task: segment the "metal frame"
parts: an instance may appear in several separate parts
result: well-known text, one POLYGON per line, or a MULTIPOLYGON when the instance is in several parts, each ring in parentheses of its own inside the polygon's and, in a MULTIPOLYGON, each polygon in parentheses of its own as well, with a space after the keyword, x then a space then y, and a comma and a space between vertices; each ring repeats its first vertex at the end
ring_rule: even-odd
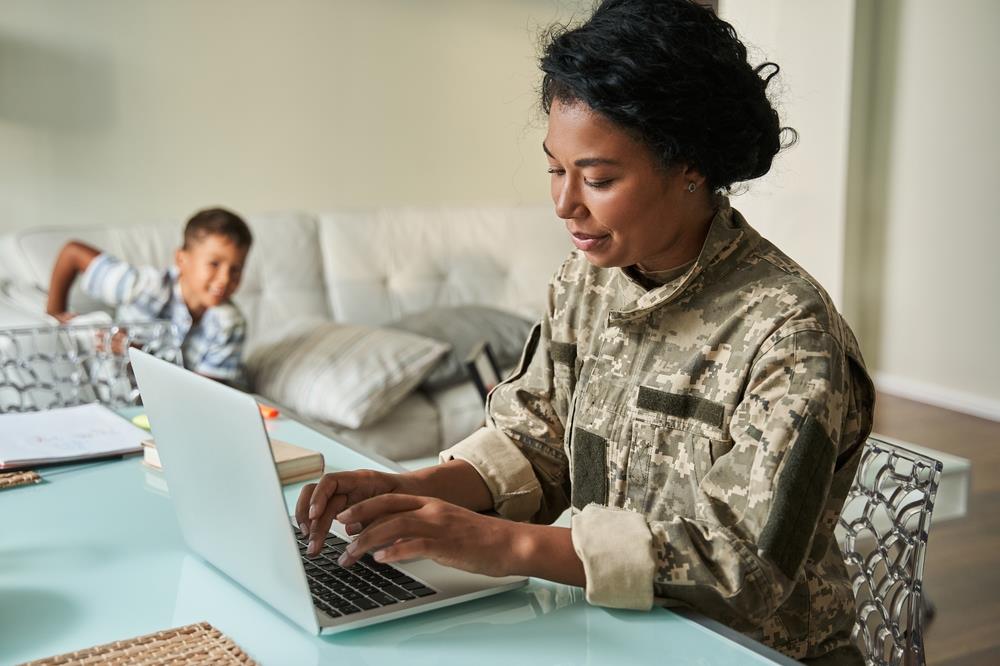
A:
POLYGON ((139 394, 132 375, 126 349, 136 347, 169 361, 182 365, 180 341, 176 327, 166 319, 148 322, 123 324, 47 326, 0 329, 0 413, 37 411, 97 402, 112 408, 119 408, 140 404, 139 394))
POLYGON ((852 635, 869 665, 923 665, 925 661, 923 646, 923 569, 933 506, 943 467, 941 462, 879 439, 869 438, 863 449, 855 481, 847 497, 838 527, 839 539, 851 579, 856 601, 856 620, 852 635))

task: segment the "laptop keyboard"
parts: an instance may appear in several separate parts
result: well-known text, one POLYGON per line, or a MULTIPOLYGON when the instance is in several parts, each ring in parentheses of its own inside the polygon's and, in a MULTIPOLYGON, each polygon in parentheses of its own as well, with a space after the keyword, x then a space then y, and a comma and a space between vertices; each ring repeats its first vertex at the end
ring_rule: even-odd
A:
POLYGON ((386 606, 391 606, 401 602, 437 594, 434 590, 417 581, 393 566, 376 562, 369 554, 364 555, 357 563, 347 569, 336 562, 349 543, 333 534, 327 534, 322 552, 313 558, 305 555, 308 542, 296 533, 296 538, 314 604, 328 615, 338 617, 386 606))

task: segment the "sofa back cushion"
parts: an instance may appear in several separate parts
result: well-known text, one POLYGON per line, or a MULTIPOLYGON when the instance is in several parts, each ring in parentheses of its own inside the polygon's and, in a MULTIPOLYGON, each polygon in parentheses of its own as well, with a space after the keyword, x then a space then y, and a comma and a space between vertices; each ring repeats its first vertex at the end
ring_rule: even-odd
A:
POLYGON ((329 305, 336 320, 374 325, 386 323, 408 314, 436 306, 479 304, 505 309, 535 321, 544 310, 547 282, 571 248, 563 222, 556 218, 550 205, 529 207, 409 208, 320 214, 319 225, 329 305))

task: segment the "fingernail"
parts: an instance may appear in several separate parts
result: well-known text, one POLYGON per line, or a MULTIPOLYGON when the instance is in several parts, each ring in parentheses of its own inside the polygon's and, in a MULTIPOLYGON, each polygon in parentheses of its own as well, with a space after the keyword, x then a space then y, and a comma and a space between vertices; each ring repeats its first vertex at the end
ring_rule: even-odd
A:
POLYGON ((336 517, 337 520, 345 525, 350 516, 350 510, 346 510, 339 513, 336 517))
POLYGON ((305 522, 301 522, 299 526, 302 537, 304 537, 308 536, 308 530, 307 526, 305 522))
POLYGON ((372 554, 373 559, 379 562, 383 561, 385 559, 386 555, 384 550, 379 550, 372 554))
POLYGON ((345 553, 341 555, 338 559, 338 564, 342 566, 346 566, 346 562, 348 561, 348 556, 346 552, 345 553))
POLYGON ((357 549, 356 542, 351 542, 345 549, 346 553, 354 554, 354 553, 357 549))
POLYGON ((307 550, 307 554, 311 555, 315 555, 319 552, 320 546, 319 542, 314 540, 310 540, 309 545, 307 550))
POLYGON ((319 509, 317 505, 310 505, 309 512, 309 519, 316 519, 320 513, 319 509))

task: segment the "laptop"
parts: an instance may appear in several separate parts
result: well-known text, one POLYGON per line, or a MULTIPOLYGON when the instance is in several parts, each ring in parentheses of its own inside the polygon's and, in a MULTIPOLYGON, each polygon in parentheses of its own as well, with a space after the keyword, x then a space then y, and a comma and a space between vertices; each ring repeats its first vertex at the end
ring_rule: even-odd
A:
POLYGON ((334 522, 320 557, 305 558, 305 545, 288 512, 269 446, 269 438, 255 398, 133 348, 129 353, 184 540, 196 554, 307 631, 316 634, 337 633, 515 589, 528 583, 526 577, 494 577, 464 572, 423 559, 390 565, 375 562, 369 555, 353 567, 343 568, 335 562, 350 539, 340 524, 334 522))

